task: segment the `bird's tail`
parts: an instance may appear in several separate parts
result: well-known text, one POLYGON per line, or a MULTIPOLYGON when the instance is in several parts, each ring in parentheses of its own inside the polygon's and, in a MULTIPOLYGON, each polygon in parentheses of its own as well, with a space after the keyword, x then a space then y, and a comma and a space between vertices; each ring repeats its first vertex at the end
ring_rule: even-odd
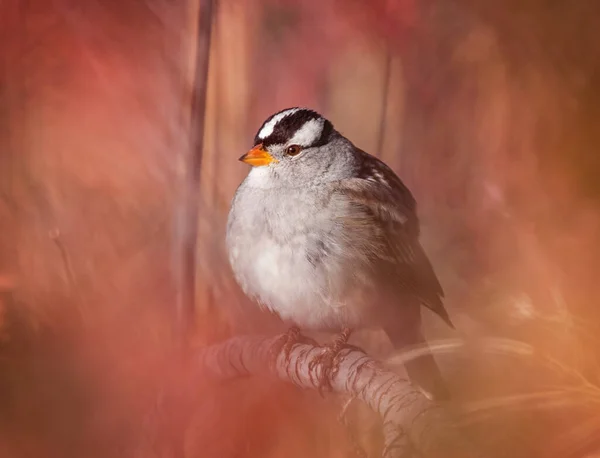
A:
POLYGON ((387 333, 395 349, 399 350, 411 347, 417 350, 414 356, 409 353, 403 363, 411 382, 433 397, 436 401, 444 401, 450 399, 450 392, 438 366, 420 330, 414 330, 411 334, 411 342, 407 341, 407 337, 406 333, 388 332, 387 333))

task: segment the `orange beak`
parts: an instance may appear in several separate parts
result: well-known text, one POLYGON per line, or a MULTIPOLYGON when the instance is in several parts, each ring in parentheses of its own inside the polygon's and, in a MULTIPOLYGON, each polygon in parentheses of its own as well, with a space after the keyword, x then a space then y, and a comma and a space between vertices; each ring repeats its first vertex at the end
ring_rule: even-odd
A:
POLYGON ((264 148, 262 144, 259 144, 256 146, 247 153, 240 157, 239 160, 248 164, 252 166, 263 166, 279 162, 269 154, 264 148))

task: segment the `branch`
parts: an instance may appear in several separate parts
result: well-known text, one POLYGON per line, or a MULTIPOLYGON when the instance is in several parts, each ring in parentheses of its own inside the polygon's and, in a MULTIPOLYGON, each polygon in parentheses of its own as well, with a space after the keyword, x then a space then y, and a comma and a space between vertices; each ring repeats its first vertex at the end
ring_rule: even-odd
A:
MULTIPOLYGON (((477 456, 460 438, 441 407, 428 399, 407 381, 396 374, 383 368, 366 354, 355 350, 343 350, 339 359, 339 370, 329 377, 333 392, 360 399, 381 417, 383 423, 384 445, 383 458, 409 457, 414 450, 424 457, 445 456, 458 456, 468 458, 477 456)), ((195 356, 203 375, 220 380, 249 375, 267 374, 305 389, 318 389, 323 366, 311 367, 310 362, 323 351, 318 347, 301 344, 294 345, 287 361, 282 351, 277 357, 275 367, 269 366, 270 352, 276 347, 279 337, 269 338, 257 336, 235 337, 223 343, 204 348, 195 356)))

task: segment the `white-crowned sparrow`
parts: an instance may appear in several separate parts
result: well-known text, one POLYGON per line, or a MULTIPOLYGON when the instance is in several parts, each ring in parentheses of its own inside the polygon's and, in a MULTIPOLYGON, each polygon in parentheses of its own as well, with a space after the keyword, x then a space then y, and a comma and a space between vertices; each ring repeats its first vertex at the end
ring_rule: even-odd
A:
MULTIPOLYGON (((253 167, 238 189, 232 202, 227 228, 227 244, 230 262, 236 279, 246 294, 287 322, 306 330, 342 332, 341 344, 346 342, 351 329, 382 326, 396 348, 424 342, 421 330, 420 304, 430 308, 452 326, 441 300, 442 288, 418 240, 419 230, 415 199, 395 173, 381 161, 359 149, 337 131, 329 121, 314 111, 302 108, 290 108, 275 114, 266 120, 256 135, 253 148, 239 159, 253 167)), ((447 390, 432 355, 428 354, 406 364, 407 372, 413 381, 437 397, 447 397, 447 390)))

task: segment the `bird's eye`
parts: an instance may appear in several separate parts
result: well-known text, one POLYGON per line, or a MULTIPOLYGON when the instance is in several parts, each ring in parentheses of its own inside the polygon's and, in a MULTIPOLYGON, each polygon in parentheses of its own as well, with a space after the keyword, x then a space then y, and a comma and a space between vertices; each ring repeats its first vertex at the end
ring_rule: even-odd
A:
POLYGON ((287 147, 285 154, 288 156, 294 156, 298 155, 301 151, 302 150, 300 146, 296 145, 289 145, 291 146, 287 147))

